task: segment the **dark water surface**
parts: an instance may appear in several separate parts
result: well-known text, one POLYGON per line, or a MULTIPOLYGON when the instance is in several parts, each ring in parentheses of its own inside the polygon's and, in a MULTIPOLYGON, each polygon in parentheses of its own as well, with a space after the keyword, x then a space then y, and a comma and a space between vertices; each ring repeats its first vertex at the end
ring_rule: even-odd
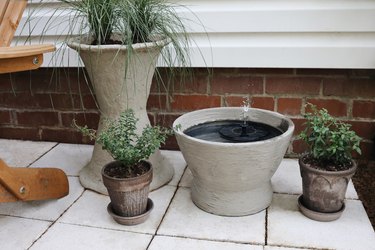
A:
POLYGON ((215 142, 231 143, 252 142, 265 140, 281 135, 283 132, 277 128, 271 126, 266 124, 255 122, 248 121, 246 125, 247 126, 243 126, 244 122, 239 120, 226 120, 220 121, 209 122, 201 124, 196 125, 184 131, 185 134, 192 137, 204 140, 215 142))

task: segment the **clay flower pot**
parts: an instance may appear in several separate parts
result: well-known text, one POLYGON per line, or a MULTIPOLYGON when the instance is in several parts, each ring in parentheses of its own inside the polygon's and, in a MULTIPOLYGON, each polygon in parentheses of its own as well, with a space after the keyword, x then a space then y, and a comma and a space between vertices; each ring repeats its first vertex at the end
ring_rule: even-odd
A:
POLYGON ((339 218, 344 210, 345 206, 345 196, 350 179, 354 175, 358 165, 353 161, 350 169, 343 171, 326 171, 317 169, 304 162, 304 156, 299 159, 300 170, 302 181, 303 195, 300 197, 299 202, 300 209, 303 214, 312 219, 320 221, 331 221, 339 218))
POLYGON ((145 161, 141 162, 148 167, 148 171, 144 174, 133 178, 121 178, 113 177, 108 174, 110 168, 115 168, 121 163, 117 161, 113 161, 103 167, 102 174, 103 182, 108 191, 111 202, 108 207, 108 210, 115 220, 121 224, 132 225, 141 223, 148 217, 149 213, 153 206, 152 202, 148 197, 150 185, 153 174, 151 163, 145 161), (141 216, 143 220, 139 220, 141 216))

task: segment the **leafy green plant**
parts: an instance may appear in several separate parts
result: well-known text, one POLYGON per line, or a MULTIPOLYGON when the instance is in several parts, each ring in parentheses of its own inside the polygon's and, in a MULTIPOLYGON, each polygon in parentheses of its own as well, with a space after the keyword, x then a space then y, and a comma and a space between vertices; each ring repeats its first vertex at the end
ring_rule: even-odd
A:
POLYGON ((322 166, 333 164, 351 166, 352 152, 355 151, 359 154, 361 154, 360 143, 361 139, 355 132, 350 129, 352 125, 339 121, 331 116, 325 108, 318 110, 316 106, 309 103, 305 106, 311 108, 311 112, 306 113, 304 116, 306 120, 305 124, 306 128, 300 133, 299 137, 307 143, 310 148, 310 156, 322 166))
POLYGON ((96 139, 97 142, 102 145, 102 148, 110 153, 114 159, 120 161, 124 167, 129 169, 130 172, 140 161, 148 159, 150 155, 164 143, 168 135, 172 134, 171 130, 157 126, 146 126, 140 135, 136 133, 136 124, 139 119, 136 118, 133 110, 129 109, 120 114, 119 118, 115 120, 107 120, 105 126, 101 132, 98 135, 95 130, 87 128, 87 126, 82 127, 77 125, 75 121, 73 121, 73 126, 91 139, 96 139))

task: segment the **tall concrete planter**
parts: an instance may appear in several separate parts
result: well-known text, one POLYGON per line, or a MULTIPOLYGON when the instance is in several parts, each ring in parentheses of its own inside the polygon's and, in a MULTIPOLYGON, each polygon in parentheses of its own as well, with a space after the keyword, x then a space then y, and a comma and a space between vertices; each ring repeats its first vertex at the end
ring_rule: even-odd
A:
MULTIPOLYGON (((147 114, 146 105, 157 60, 161 50, 169 42, 166 40, 161 40, 156 43, 133 44, 134 51, 127 66, 127 61, 128 51, 126 46, 118 45, 104 45, 96 46, 90 45, 89 39, 79 38, 75 38, 68 43, 69 47, 76 50, 84 63, 95 92, 101 115, 97 132, 100 134, 105 118, 117 119, 122 111, 130 108, 134 110, 136 116, 139 120, 137 124, 137 132, 140 133, 145 126, 150 123, 147 114)), ((95 143, 93 154, 91 160, 80 172, 80 182, 85 187, 100 193, 107 194, 107 191, 103 184, 101 176, 101 171, 102 167, 113 160, 109 153, 102 149, 100 144, 95 143)), ((174 170, 170 162, 158 150, 147 160, 152 164, 154 177, 150 189, 153 190, 169 182, 173 176, 174 170)))
POLYGON ((187 135, 184 131, 196 125, 209 122, 228 120, 239 120, 242 114, 242 108, 211 108, 187 113, 177 118, 173 124, 178 144, 190 170, 193 176, 191 191, 192 200, 200 208, 211 213, 228 216, 242 216, 256 213, 268 207, 271 203, 273 191, 271 184, 271 178, 280 164, 286 151, 294 129, 294 124, 290 119, 278 113, 259 109, 249 109, 248 113, 250 120, 267 124, 280 129, 283 133, 277 137, 257 142, 231 143, 214 142, 195 138, 187 135))

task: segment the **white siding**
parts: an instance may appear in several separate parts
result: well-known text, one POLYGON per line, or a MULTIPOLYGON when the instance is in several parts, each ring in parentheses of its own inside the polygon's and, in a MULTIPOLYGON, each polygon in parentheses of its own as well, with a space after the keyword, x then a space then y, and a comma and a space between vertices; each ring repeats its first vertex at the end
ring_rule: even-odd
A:
MULTIPOLYGON (((191 24, 189 29, 197 45, 204 56, 205 63, 195 46, 191 47, 193 66, 234 67, 281 67, 304 68, 375 68, 375 0, 183 0, 178 3, 187 5, 196 15, 205 28, 200 25, 195 16, 182 10, 181 14, 197 22, 191 24)), ((36 42, 42 30, 43 24, 53 14, 53 9, 60 5, 57 0, 51 0, 41 9, 37 3, 41 0, 31 0, 25 14, 24 21, 29 11, 37 10, 40 16, 45 19, 32 31, 32 36, 36 42)), ((56 21, 59 25, 45 32, 45 40, 51 42, 61 41, 67 28, 62 14, 56 21)), ((73 67, 76 63, 76 57, 71 55, 69 65, 73 67)), ((18 31, 19 35, 28 35, 29 31, 24 28, 22 34, 18 31)), ((67 59, 62 64, 67 65, 67 59)), ((20 40, 24 39, 20 36, 20 40)))

